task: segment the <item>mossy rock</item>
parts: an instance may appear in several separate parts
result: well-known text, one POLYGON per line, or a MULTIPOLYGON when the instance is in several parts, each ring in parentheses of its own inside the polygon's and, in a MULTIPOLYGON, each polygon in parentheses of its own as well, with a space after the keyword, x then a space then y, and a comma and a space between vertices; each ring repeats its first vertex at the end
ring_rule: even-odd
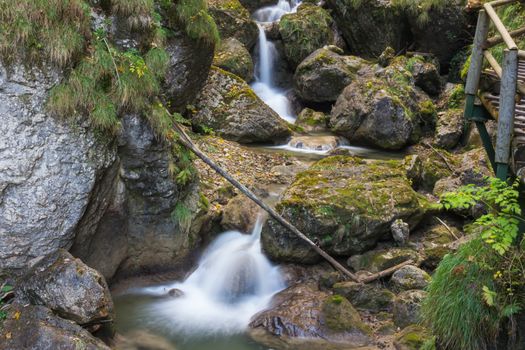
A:
POLYGON ((431 347, 425 348, 429 350, 436 348, 431 345, 435 343, 434 338, 429 330, 424 327, 417 325, 410 325, 397 334, 394 341, 394 345, 397 350, 418 350, 422 349, 423 345, 429 346, 431 347))
POLYGON ((309 108, 304 108, 297 117, 295 124, 300 127, 306 132, 321 132, 327 130, 327 126, 328 118, 323 112, 315 111, 309 108))
POLYGON ((217 25, 220 35, 222 39, 233 37, 239 40, 246 48, 251 49, 257 41, 259 31, 256 23, 252 20, 248 11, 238 0, 208 0, 208 10, 217 25))
POLYGON ((207 82, 197 98, 194 111, 191 117, 194 127, 210 128, 225 138, 242 143, 265 142, 275 142, 285 139, 292 133, 285 121, 259 98, 243 79, 233 74, 216 67, 212 67, 207 82))
POLYGON ((234 74, 249 82, 253 79, 253 72, 254 68, 252 59, 250 53, 242 43, 235 38, 229 38, 222 41, 214 56, 213 63, 216 66, 234 74))
POLYGON ((449 109, 441 113, 439 113, 437 123, 436 132, 434 138, 434 143, 437 147, 449 150, 455 147, 459 143, 465 127, 465 122, 463 116, 463 109, 457 108, 449 109))
POLYGON ((357 332, 363 333, 369 335, 371 334, 371 330, 368 326, 364 324, 358 312, 346 298, 340 295, 333 295, 325 300, 322 307, 325 324, 331 331, 348 333, 357 332))
POLYGON ((406 261, 409 260, 417 261, 419 257, 418 253, 414 250, 410 248, 392 248, 388 249, 371 250, 361 255, 355 255, 348 259, 348 265, 355 271, 363 270, 374 273, 384 270, 406 261))
POLYGON ((366 74, 357 78, 343 90, 331 112, 329 126, 334 132, 342 135, 357 144, 369 145, 381 148, 396 150, 415 143, 420 139, 423 125, 428 124, 428 98, 415 88, 413 75, 404 68, 396 65, 392 65, 373 74, 366 74))
POLYGON ((354 306, 359 309, 376 313, 383 311, 391 311, 393 306, 393 302, 395 295, 387 289, 371 284, 361 284, 350 281, 333 284, 333 288, 334 292, 347 298, 352 304, 354 306))
POLYGON ((439 61, 435 60, 432 56, 412 55, 414 56, 398 56, 392 60, 391 65, 397 65, 398 67, 402 67, 410 72, 414 79, 415 85, 419 87, 428 94, 435 96, 439 94, 442 88, 442 81, 440 75, 439 61))
POLYGON ((432 192, 437 181, 444 178, 451 176, 456 169, 458 169, 461 164, 461 158, 443 149, 433 147, 433 148, 421 146, 414 146, 409 152, 412 154, 405 159, 405 164, 413 163, 413 157, 417 156, 419 164, 415 166, 414 170, 410 173, 410 177, 415 188, 430 192, 432 192))
POLYGON ((427 296, 427 292, 420 290, 409 290, 401 292, 397 295, 394 301, 393 313, 394 319, 394 323, 399 327, 405 327, 412 324, 417 324, 421 321, 421 317, 420 313, 421 305, 423 301, 427 296))
POLYGON ((331 50, 327 47, 316 50, 302 61, 297 68, 294 77, 294 87, 297 93, 303 100, 311 102, 331 102, 336 101, 343 89, 353 81, 357 73, 362 67, 367 65, 368 62, 360 58, 353 56, 343 56, 331 50))
MULTIPOLYGON (((378 240, 390 238, 390 224, 397 219, 402 219, 412 227, 418 223, 424 213, 417 194, 413 191, 407 178, 402 163, 398 161, 379 161, 367 162, 361 159, 347 156, 332 156, 319 161, 311 166, 308 170, 298 174, 292 184, 285 192, 276 207, 277 211, 330 254, 344 256, 363 252, 374 246, 378 240)), ((263 229, 262 238, 263 247, 270 256, 277 260, 305 263, 318 261, 319 257, 314 251, 276 222, 270 219, 263 229)))
POLYGON ((431 280, 431 278, 429 274, 423 270, 415 266, 411 265, 407 265, 396 271, 394 273, 391 278, 390 283, 393 290, 398 291, 408 290, 415 289, 423 289, 427 287, 431 280))
POLYGON ((284 46, 285 55, 287 60, 293 68, 297 67, 305 58, 317 49, 329 44, 333 41, 333 34, 331 29, 332 19, 326 10, 315 5, 309 4, 301 4, 296 13, 284 14, 279 23, 279 30, 284 46))

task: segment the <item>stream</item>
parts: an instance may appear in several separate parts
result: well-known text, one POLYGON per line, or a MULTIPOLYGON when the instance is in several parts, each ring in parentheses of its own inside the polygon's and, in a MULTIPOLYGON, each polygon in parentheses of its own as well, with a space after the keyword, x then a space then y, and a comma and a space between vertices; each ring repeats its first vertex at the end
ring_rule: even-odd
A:
MULTIPOLYGON (((245 333, 252 316, 268 307, 273 295, 286 287, 278 267, 271 264, 262 252, 260 241, 262 221, 258 220, 252 234, 230 231, 220 234, 204 251, 195 270, 184 280, 145 287, 136 287, 114 296, 117 317, 116 324, 117 331, 126 336, 138 331, 143 331, 160 336, 181 350, 263 350, 268 348, 253 341, 245 333)), ((296 11, 299 2, 280 0, 277 4, 257 10, 253 15, 259 26, 258 54, 255 58, 255 81, 250 85, 255 93, 283 119, 292 124, 296 119, 286 94, 287 90, 274 85, 274 66, 280 58, 274 44, 265 37, 264 25, 279 20, 284 14, 296 11)), ((325 157, 336 148, 364 158, 386 159, 399 158, 398 154, 352 146, 342 138, 327 133, 294 137, 287 144, 276 146, 246 146, 256 152, 286 152, 297 158, 309 162, 325 157)), ((276 188, 276 199, 285 188, 276 188)))

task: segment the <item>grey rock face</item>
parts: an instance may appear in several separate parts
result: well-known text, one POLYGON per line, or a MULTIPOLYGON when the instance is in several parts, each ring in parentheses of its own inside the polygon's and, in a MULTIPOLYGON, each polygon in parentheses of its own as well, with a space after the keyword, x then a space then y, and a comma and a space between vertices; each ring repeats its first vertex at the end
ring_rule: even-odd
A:
POLYGON ((8 339, 4 337, 0 343, 0 350, 27 349, 50 350, 69 350, 74 349, 97 350, 111 350, 102 341, 92 336, 88 331, 71 321, 63 319, 55 315, 48 309, 42 306, 26 305, 13 304, 10 308, 10 312, 4 326, 3 333, 10 333, 11 337, 8 339), (18 317, 13 316, 17 313, 18 317))
POLYGON ((464 130, 464 126, 463 109, 450 109, 438 114, 437 125, 434 142, 437 146, 446 149, 451 149, 456 146, 459 142, 464 130))
POLYGON ((214 49, 213 45, 200 41, 193 41, 179 31, 167 41, 166 50, 170 57, 170 62, 163 87, 163 91, 171 103, 172 107, 177 110, 183 110, 187 104, 191 103, 195 98, 204 85, 213 59, 213 53, 214 49))
POLYGON ((64 250, 60 250, 56 253, 53 253, 43 258, 21 278, 17 287, 18 297, 34 305, 43 305, 55 312, 59 316, 73 321, 79 324, 84 324, 113 318, 113 304, 108 287, 103 277, 95 270, 89 267, 64 250))
POLYGON ((291 133, 285 121, 281 118, 255 94, 251 88, 240 78, 219 68, 213 67, 204 88, 199 94, 195 105, 197 113, 192 116, 192 120, 195 124, 210 127, 225 138, 242 143, 265 142, 273 142, 288 137, 291 133))
MULTIPOLYGON (((21 65, 14 65, 8 69, 0 64, 0 159, 0 270, 22 272, 30 259, 55 252, 60 248, 69 248, 73 243, 76 227, 85 214, 91 198, 99 190, 98 186, 115 160, 115 150, 94 136, 87 125, 55 119, 45 112, 45 103, 49 89, 60 80, 61 74, 55 70, 26 69, 21 65)), ((106 207, 102 204, 89 213, 91 224, 96 225, 106 207)))
POLYGON ((294 77, 295 88, 299 96, 306 101, 317 102, 327 102, 336 101, 343 89, 353 81, 357 71, 367 62, 357 57, 349 56, 342 56, 326 48, 316 50, 298 65, 294 77))

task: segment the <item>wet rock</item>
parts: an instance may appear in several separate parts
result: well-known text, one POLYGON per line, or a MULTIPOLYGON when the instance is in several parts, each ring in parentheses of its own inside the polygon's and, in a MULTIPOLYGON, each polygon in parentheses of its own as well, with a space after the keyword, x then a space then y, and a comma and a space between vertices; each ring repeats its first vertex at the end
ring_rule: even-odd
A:
POLYGON ((185 293, 182 290, 175 288, 168 290, 168 296, 175 298, 178 298, 184 296, 185 293))
POLYGON ((16 63, 7 68, 0 63, 0 132, 2 136, 0 142, 0 247, 0 270, 12 274, 23 274, 32 258, 56 252, 59 248, 70 248, 78 231, 82 229, 82 236, 89 240, 109 203, 101 201, 98 206, 90 206, 90 199, 106 191, 116 174, 109 169, 115 164, 116 154, 114 145, 95 136, 89 124, 78 119, 61 120, 48 114, 45 108, 49 90, 62 79, 62 72, 49 67, 31 68, 16 63), (90 224, 80 226, 81 222, 90 224))
POLYGON ((257 40, 259 31, 257 25, 251 18, 249 13, 238 0, 212 0, 207 2, 208 4, 208 10, 217 25, 221 38, 227 38, 234 37, 239 41, 249 50, 254 46, 257 40))
POLYGON ((119 336, 114 347, 117 350, 176 350, 176 347, 169 342, 168 340, 161 336, 144 330, 136 330, 119 336))
POLYGON ((275 5, 275 1, 271 0, 240 0, 241 4, 251 13, 252 13, 256 10, 266 6, 275 5))
POLYGON ((342 282, 334 284, 333 287, 334 292, 345 297, 350 301, 352 305, 359 309, 376 313, 383 311, 392 311, 393 302, 395 295, 387 289, 371 284, 361 284, 349 281, 350 282, 342 282))
MULTIPOLYGON (((306 171, 298 174, 290 187, 285 191, 276 207, 277 211, 330 254, 342 256, 363 252, 374 246, 378 240, 390 237, 390 226, 395 219, 403 219, 412 227, 419 222, 424 210, 420 205, 418 197, 410 186, 401 163, 394 161, 376 161, 368 163, 358 158, 342 156, 332 156, 319 161, 313 165, 306 171)), ((318 261, 319 257, 313 250, 275 221, 269 220, 263 229, 262 236, 263 249, 275 260, 306 263, 318 261)))
POLYGON ((294 345, 308 346, 314 344, 330 349, 335 346, 341 345, 358 347, 367 345, 370 341, 370 330, 362 321, 358 313, 352 306, 348 300, 341 296, 330 296, 310 285, 295 285, 275 295, 269 309, 254 316, 250 324, 250 335, 257 340, 268 346, 280 345, 280 347, 294 345))
POLYGON ((290 138, 289 145, 294 148, 306 150, 323 151, 330 150, 335 148, 342 144, 344 144, 344 140, 338 137, 334 136, 298 136, 290 138))
POLYGON ((423 345, 429 342, 433 343, 432 339, 432 335, 430 331, 422 326, 416 325, 410 325, 397 334, 394 341, 394 346, 396 350, 417 350, 422 349, 423 345))
POLYGON ((64 250, 60 250, 43 258, 20 279, 17 286, 18 297, 34 305, 42 305, 52 310, 60 317, 71 320, 79 324, 94 323, 103 320, 111 319, 113 315, 113 305, 110 293, 104 278, 95 270, 87 266, 81 261, 64 250))
POLYGON ((372 273, 376 273, 406 261, 409 260, 417 261, 419 258, 418 254, 415 250, 408 248, 391 248, 387 249, 372 250, 360 255, 354 255, 348 259, 348 265, 355 271, 365 270, 372 273))
POLYGON ((389 1, 376 0, 364 1, 336 0, 327 0, 327 4, 333 11, 334 18, 352 52, 365 57, 376 57, 380 56, 384 49, 391 46, 396 52, 405 47, 405 44, 409 36, 409 31, 408 24, 405 20, 403 11, 389 1))
POLYGON ((455 147, 459 142, 464 130, 464 126, 463 109, 450 109, 440 113, 438 115, 436 132, 434 138, 434 144, 438 147, 449 150, 455 147))
POLYGON ((235 38, 229 38, 221 41, 220 46, 216 52, 213 62, 214 65, 238 76, 245 80, 246 82, 250 82, 253 78, 253 68, 254 70, 252 59, 250 54, 240 41, 235 38))
POLYGON ((50 350, 66 350, 75 349, 98 350, 107 350, 111 349, 100 340, 92 336, 88 331, 71 321, 63 319, 55 315, 48 309, 42 306, 13 304, 10 308, 9 314, 0 331, 1 340, 0 345, 0 350, 27 349, 50 350))
POLYGON ((222 227, 227 230, 238 230, 242 232, 248 233, 252 231, 255 225, 259 211, 261 210, 257 204, 256 204, 250 199, 244 195, 240 194, 231 199, 223 210, 223 213, 221 223, 222 227))
POLYGON ((401 220, 398 219, 393 222, 390 228, 391 230, 392 236, 395 242, 400 246, 404 246, 408 242, 410 231, 409 225, 405 222, 401 220))
POLYGON ((284 51, 289 64, 294 68, 309 55, 316 50, 331 43, 333 39, 333 35, 331 27, 332 19, 326 10, 313 4, 301 4, 297 10, 297 12, 284 15, 279 22, 279 29, 284 46, 284 51))
POLYGON ((214 45, 202 40, 194 40, 190 38, 182 31, 176 27, 172 26, 174 31, 169 37, 166 44, 166 51, 170 57, 168 69, 163 84, 163 93, 168 99, 172 108, 180 112, 185 110, 186 106, 194 101, 198 93, 203 87, 205 83, 212 63, 214 52, 214 45))
POLYGON ((417 142, 421 135, 421 127, 426 101, 429 101, 415 89, 413 77, 410 72, 397 66, 390 66, 374 74, 356 78, 356 80, 346 87, 338 98, 331 112, 329 126, 336 133, 346 137, 355 144, 364 144, 393 150, 402 148, 407 145, 417 142))
POLYGON ((311 102, 331 102, 336 101, 338 97, 346 86, 352 82, 360 68, 368 63, 358 57, 350 56, 343 56, 326 48, 322 48, 315 51, 303 60, 296 69, 294 77, 294 85, 298 94, 303 100, 311 102))
POLYGON ((319 132, 326 131, 327 127, 328 117, 322 112, 315 111, 309 108, 304 108, 297 117, 295 124, 301 127, 304 131, 309 132, 319 132))
POLYGON ((423 270, 415 266, 411 265, 407 265, 394 272, 391 278, 390 283, 393 289, 398 291, 416 289, 422 289, 426 288, 429 283, 431 279, 430 275, 423 270))
POLYGON ((243 143, 264 142, 277 142, 289 136, 291 132, 286 123, 254 93, 252 89, 240 78, 219 68, 213 67, 205 87, 200 93, 195 105, 196 112, 192 117, 192 123, 199 125, 203 125, 211 128, 225 138, 243 143))
POLYGON ((420 307, 423 300, 427 295, 427 292, 420 290, 410 290, 399 293, 394 300, 393 313, 394 321, 397 326, 402 328, 412 324, 416 324, 420 322, 420 307))
POLYGON ((281 40, 279 29, 279 22, 271 22, 269 23, 263 22, 258 25, 262 26, 265 32, 266 38, 273 41, 277 40, 281 40))

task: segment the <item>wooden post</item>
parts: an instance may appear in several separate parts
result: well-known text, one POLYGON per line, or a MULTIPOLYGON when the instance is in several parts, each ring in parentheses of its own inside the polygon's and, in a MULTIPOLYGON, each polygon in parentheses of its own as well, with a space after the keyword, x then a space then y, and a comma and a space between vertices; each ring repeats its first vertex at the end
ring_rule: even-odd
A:
POLYGON ((514 49, 510 50, 506 49, 504 53, 500 94, 500 101, 498 121, 497 137, 495 151, 495 161, 497 165, 497 169, 496 176, 502 180, 506 180, 508 173, 508 166, 510 155, 511 142, 513 134, 514 124, 516 91, 517 87, 518 65, 518 50, 514 49))
POLYGON ((466 100, 465 112, 464 115, 467 120, 471 120, 473 116, 475 97, 477 93, 483 65, 483 61, 484 55, 483 56, 484 45, 488 35, 489 23, 488 16, 484 10, 480 10, 479 13, 475 36, 470 60, 470 64, 465 88, 466 100))

